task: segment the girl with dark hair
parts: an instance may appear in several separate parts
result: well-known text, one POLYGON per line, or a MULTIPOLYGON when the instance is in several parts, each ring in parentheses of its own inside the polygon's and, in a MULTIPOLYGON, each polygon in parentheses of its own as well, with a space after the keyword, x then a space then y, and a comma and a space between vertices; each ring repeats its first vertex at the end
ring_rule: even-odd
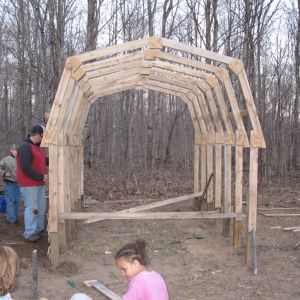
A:
POLYGON ((167 288, 164 280, 161 275, 154 271, 150 271, 147 267, 148 261, 146 254, 146 242, 143 240, 138 240, 134 243, 130 243, 126 245, 119 250, 115 256, 116 262, 117 267, 121 270, 122 275, 129 281, 129 287, 127 292, 122 298, 122 300, 168 300, 169 298, 167 288))

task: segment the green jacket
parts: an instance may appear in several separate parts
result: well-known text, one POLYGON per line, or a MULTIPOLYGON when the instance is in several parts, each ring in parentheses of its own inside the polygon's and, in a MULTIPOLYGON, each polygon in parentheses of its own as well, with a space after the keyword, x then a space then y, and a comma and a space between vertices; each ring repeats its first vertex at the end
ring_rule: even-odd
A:
POLYGON ((16 158, 11 155, 4 157, 0 162, 0 177, 3 178, 4 181, 7 181, 16 182, 16 169, 17 167, 16 162, 16 158), (12 175, 9 177, 4 177, 5 172, 6 173, 10 173, 12 175))

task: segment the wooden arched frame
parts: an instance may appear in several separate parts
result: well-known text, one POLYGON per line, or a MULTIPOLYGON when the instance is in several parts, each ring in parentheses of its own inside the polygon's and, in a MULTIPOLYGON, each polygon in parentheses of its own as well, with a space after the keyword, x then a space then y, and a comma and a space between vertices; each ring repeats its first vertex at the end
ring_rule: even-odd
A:
POLYGON ((223 234, 229 234, 229 220, 234 218, 234 247, 241 247, 242 218, 247 216, 247 263, 252 269, 255 264, 255 236, 256 232, 258 148, 265 148, 265 142, 243 63, 239 60, 212 52, 159 37, 150 37, 89 52, 71 57, 67 60, 49 118, 43 140, 43 146, 49 147, 49 209, 48 230, 50 238, 50 258, 52 263, 57 263, 60 250, 66 247, 71 237, 72 228, 70 219, 99 219, 180 218, 224 218, 223 234), (129 89, 147 89, 163 92, 180 97, 188 106, 195 132, 194 149, 194 194, 161 201, 155 204, 138 207, 125 212, 109 213, 78 213, 78 203, 83 194, 83 157, 82 134, 85 122, 91 105, 101 97, 129 89), (158 212, 145 213, 144 210, 197 197, 201 194, 211 173, 214 173, 214 179, 207 189, 207 212, 172 212, 168 213, 158 212), (242 214, 242 203, 243 149, 250 147, 250 166, 248 184, 247 215, 242 214), (244 109, 240 108, 229 74, 231 71, 239 83, 244 100, 244 109), (243 118, 248 118, 251 126, 250 134, 246 133, 243 118), (232 196, 232 175, 234 171, 234 196, 232 196), (232 159, 234 153, 235 170, 232 170, 232 159), (211 61, 217 62, 218 66, 212 65, 211 61), (222 197, 222 185, 224 189, 224 197, 222 197), (222 177, 222 167, 225 171, 222 177))

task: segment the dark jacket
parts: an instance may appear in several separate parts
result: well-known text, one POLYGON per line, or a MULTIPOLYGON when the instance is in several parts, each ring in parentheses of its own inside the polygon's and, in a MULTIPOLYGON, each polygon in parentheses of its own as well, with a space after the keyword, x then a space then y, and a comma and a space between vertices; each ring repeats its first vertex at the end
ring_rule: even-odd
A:
POLYGON ((39 186, 44 185, 44 176, 47 172, 46 167, 46 157, 45 153, 42 148, 38 145, 34 144, 30 139, 31 138, 26 138, 21 144, 18 149, 17 160, 17 180, 20 187, 24 187, 39 186))

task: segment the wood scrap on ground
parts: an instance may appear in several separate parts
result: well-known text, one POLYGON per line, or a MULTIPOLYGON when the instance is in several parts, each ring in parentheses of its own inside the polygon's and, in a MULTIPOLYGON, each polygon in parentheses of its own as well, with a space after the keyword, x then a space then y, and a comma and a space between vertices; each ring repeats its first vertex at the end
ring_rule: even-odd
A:
POLYGON ((110 299, 113 300, 121 300, 121 297, 109 289, 103 284, 97 280, 87 280, 82 282, 88 287, 93 287, 110 299))
POLYGON ((294 227, 287 227, 283 228, 283 230, 288 231, 297 231, 295 232, 300 231, 300 226, 296 226, 294 227))
POLYGON ((263 213, 261 212, 259 213, 267 217, 299 217, 300 215, 300 213, 291 214, 287 214, 281 213, 275 214, 263 213))
POLYGON ((259 208, 256 210, 261 211, 277 210, 295 210, 300 209, 299 207, 265 207, 263 208, 259 208))

